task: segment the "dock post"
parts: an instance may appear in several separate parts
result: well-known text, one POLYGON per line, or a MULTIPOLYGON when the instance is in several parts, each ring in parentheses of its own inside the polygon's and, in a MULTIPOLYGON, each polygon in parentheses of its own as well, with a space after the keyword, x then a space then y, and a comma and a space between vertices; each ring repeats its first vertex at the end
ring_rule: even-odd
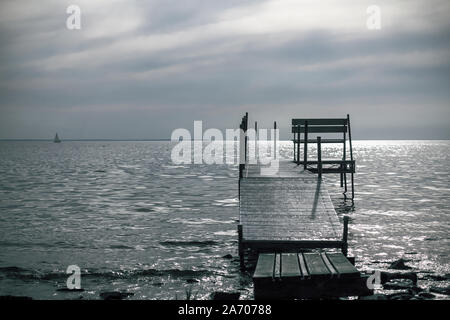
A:
POLYGON ((294 143, 294 163, 297 159, 297 156, 295 154, 295 148, 297 148, 295 141, 295 131, 294 133, 294 140, 292 140, 294 143))
POLYGON ((354 199, 354 173, 352 171, 351 175, 351 179, 352 191, 352 202, 354 199))
POLYGON ((349 218, 348 216, 344 216, 344 218, 343 222, 344 222, 343 236, 342 243, 343 241, 342 248, 342 252, 346 257, 348 253, 348 226, 349 218))
MULTIPOLYGON (((348 130, 349 140, 350 154, 350 158, 353 163, 352 141, 351 136, 350 117, 348 113, 347 116, 347 120, 348 130)), ((351 176, 352 192, 352 202, 354 199, 354 168, 352 168, 351 176)))
POLYGON ((273 148, 274 152, 273 157, 275 160, 277 156, 276 151, 277 142, 276 140, 277 136, 276 132, 277 128, 277 124, 275 120, 274 122, 274 137, 273 135, 274 141, 274 150, 273 148))
POLYGON ((247 135, 248 123, 248 114, 247 112, 244 121, 244 130, 245 150, 244 148, 245 156, 245 163, 247 163, 247 157, 248 139, 247 135))
MULTIPOLYGON (((344 131, 343 136, 343 159, 345 162, 346 158, 346 134, 344 131)), ((344 182, 344 174, 345 173, 341 172, 340 177, 340 186, 342 189, 344 182)), ((341 170, 344 171, 345 165, 346 164, 342 165, 341 166, 341 170)))
MULTIPOLYGON (((293 151, 294 157, 293 155, 294 160, 293 158, 294 164, 297 160, 298 156, 296 155, 296 151, 297 145, 299 142, 300 141, 296 141, 296 133, 294 129, 293 132, 293 149, 294 147, 293 151)), ((296 126, 297 128, 299 127, 297 126, 296 126)))
POLYGON ((346 168, 346 164, 344 164, 344 169, 345 167, 344 174, 344 194, 343 192, 344 196, 344 200, 347 200, 347 196, 346 194, 348 190, 347 185, 347 180, 346 171, 345 173, 347 166, 346 168))
POLYGON ((298 166, 300 163, 300 125, 297 125, 297 158, 296 160, 298 166))
POLYGON ((238 198, 240 202, 240 187, 241 179, 239 176, 238 183, 238 198))
POLYGON ((242 225, 240 224, 238 224, 238 250, 240 262, 240 268, 241 270, 245 270, 244 253, 244 249, 242 241, 243 237, 242 230, 242 225))
POLYGON ((240 200, 240 184, 241 180, 243 177, 243 172, 245 168, 245 161, 243 164, 243 159, 245 159, 245 146, 246 140, 245 142, 244 123, 244 118, 243 118, 240 125, 240 129, 239 150, 239 169, 238 190, 238 196, 240 200))
POLYGON ((257 121, 255 121, 255 160, 258 161, 258 136, 257 125, 257 121))
POLYGON ((239 149, 239 178, 240 180, 243 176, 243 171, 245 167, 245 155, 246 151, 245 149, 246 139, 244 129, 244 122, 243 120, 240 126, 240 130, 239 149))
POLYGON ((321 138, 319 135, 317 138, 317 144, 318 162, 317 166, 318 170, 318 175, 319 179, 322 179, 322 162, 321 145, 321 138))
POLYGON ((308 121, 305 121, 304 128, 304 170, 308 169, 307 168, 307 155, 308 133, 308 121))

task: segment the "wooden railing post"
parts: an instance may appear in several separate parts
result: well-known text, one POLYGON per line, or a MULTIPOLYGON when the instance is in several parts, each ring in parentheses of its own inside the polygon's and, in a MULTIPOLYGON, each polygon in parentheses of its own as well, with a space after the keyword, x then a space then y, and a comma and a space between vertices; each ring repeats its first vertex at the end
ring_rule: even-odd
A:
MULTIPOLYGON (((246 115, 243 118, 240 127, 241 130, 240 135, 240 151, 239 176, 238 189, 239 201, 240 199, 240 184, 243 177, 243 172, 245 168, 245 165, 247 161, 247 140, 248 118, 248 114, 246 111, 246 115), (245 160, 242 164, 242 155, 245 160)), ((245 269, 244 258, 244 254, 243 235, 242 226, 239 222, 238 227, 238 248, 240 260, 240 266, 243 271, 245 269)), ((255 121, 255 129, 257 125, 255 121)))
POLYGON ((274 137, 273 135, 274 143, 274 150, 273 159, 275 160, 277 155, 276 152, 277 140, 276 142, 277 134, 276 136, 277 124, 275 120, 274 123, 274 137))
POLYGON ((243 171, 245 167, 245 160, 243 164, 243 159, 245 159, 245 140, 244 125, 243 121, 242 121, 240 126, 240 130, 239 149, 239 178, 241 179, 243 176, 243 171))
POLYGON ((243 126, 243 121, 242 119, 239 129, 240 128, 239 150, 239 170, 238 189, 238 196, 240 200, 240 184, 241 180, 243 177, 243 173, 245 166, 246 165, 242 163, 242 160, 244 156, 244 149, 243 151, 244 145, 244 141, 242 140, 243 134, 242 136, 243 126))
MULTIPOLYGON (((301 126, 297 125, 297 157, 296 162, 297 160, 297 165, 301 164, 300 163, 300 127, 301 126)), ((295 138, 295 133, 294 136, 295 138)))
POLYGON ((307 168, 307 154, 308 136, 308 121, 305 121, 304 128, 304 170, 308 169, 307 168))
MULTIPOLYGON (((349 141, 350 155, 350 159, 352 162, 353 164, 353 159, 352 144, 351 131, 350 122, 350 118, 348 113, 347 115, 347 121, 348 129, 349 141)), ((355 170, 352 170, 351 175, 352 194, 352 202, 354 199, 354 175, 353 171, 355 170)))
POLYGON ((318 170, 318 176, 320 180, 322 177, 322 162, 321 145, 321 136, 317 137, 317 146, 318 162, 317 166, 318 170))
POLYGON ((245 117, 244 115, 244 120, 243 125, 244 123, 244 128, 245 150, 245 163, 247 163, 247 159, 248 141, 247 133, 248 125, 248 113, 246 113, 245 117))
MULTIPOLYGON (((346 158, 346 134, 344 131, 343 136, 343 159, 345 162, 346 158)), ((340 175, 340 186, 343 187, 344 183, 344 174, 346 173, 341 172, 340 175)), ((343 171, 345 165, 341 165, 341 170, 343 171)))

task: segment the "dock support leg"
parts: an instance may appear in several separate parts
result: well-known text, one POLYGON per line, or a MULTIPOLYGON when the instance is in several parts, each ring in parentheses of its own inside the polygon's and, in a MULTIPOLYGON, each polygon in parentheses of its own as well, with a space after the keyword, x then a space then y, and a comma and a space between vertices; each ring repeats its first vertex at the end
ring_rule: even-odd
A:
POLYGON ((347 198, 347 194, 346 196, 347 190, 347 182, 346 173, 342 174, 344 175, 344 197, 345 201, 347 198))
POLYGON ((304 128, 304 170, 308 169, 307 168, 307 156, 308 134, 308 121, 305 121, 304 128))
POLYGON ((317 167, 318 169, 318 178, 321 179, 322 179, 322 165, 321 154, 322 156, 321 149, 321 136, 317 137, 317 145, 318 163, 317 167))
POLYGON ((296 160, 296 143, 295 139, 296 140, 295 138, 296 136, 294 131, 293 138, 293 161, 295 164, 296 160))
MULTIPOLYGON (((351 134, 350 119, 349 114, 347 114, 347 121, 348 129, 349 143, 350 155, 350 159, 353 163, 353 159, 352 142, 351 134)), ((351 179, 352 189, 352 203, 354 199, 354 183, 353 179, 354 173, 354 167, 352 167, 351 179)), ((354 166, 354 163, 351 165, 354 166)))
POLYGON ((255 121, 255 158, 257 161, 258 157, 258 132, 257 121, 255 121))
POLYGON ((238 182, 238 199, 240 202, 240 185, 241 179, 239 179, 238 182))
POLYGON ((351 179, 352 195, 352 202, 354 199, 354 175, 355 174, 351 173, 351 179))
POLYGON ((349 218, 348 216, 344 216, 344 223, 343 236, 342 243, 343 241, 342 248, 342 252, 346 257, 348 253, 348 226, 349 218))
POLYGON ((241 270, 245 270, 244 251, 244 247, 242 241, 243 237, 242 230, 242 226, 240 223, 238 226, 238 247, 240 263, 240 268, 241 270))
MULTIPOLYGON (((346 134, 344 131, 343 136, 343 159, 345 162, 346 158, 346 134)), ((341 188, 343 187, 344 179, 344 173, 341 172, 340 177, 340 184, 341 188)), ((345 167, 346 166, 341 164, 341 169, 343 170, 345 167)))

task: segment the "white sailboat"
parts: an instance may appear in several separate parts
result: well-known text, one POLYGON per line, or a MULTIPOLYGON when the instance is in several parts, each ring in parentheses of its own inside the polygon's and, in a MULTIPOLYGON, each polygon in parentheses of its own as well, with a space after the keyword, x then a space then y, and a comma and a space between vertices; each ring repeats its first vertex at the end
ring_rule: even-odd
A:
POLYGON ((61 141, 59 138, 57 132, 54 138, 54 143, 60 143, 61 141))

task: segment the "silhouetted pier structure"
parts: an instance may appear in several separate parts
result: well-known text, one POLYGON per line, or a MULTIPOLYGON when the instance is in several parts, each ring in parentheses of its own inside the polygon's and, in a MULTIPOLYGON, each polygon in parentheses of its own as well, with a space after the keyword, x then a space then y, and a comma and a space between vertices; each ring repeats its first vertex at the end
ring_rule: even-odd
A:
POLYGON ((312 298, 330 296, 364 295, 369 292, 365 284, 365 280, 347 258, 348 217, 344 217, 342 226, 321 177, 323 173, 337 173, 341 175, 341 185, 346 186, 346 174, 351 174, 353 201, 353 175, 355 171, 355 163, 350 145, 350 159, 346 159, 345 135, 348 129, 350 141, 349 118, 343 119, 292 119, 292 131, 298 136, 294 140, 294 161, 286 160, 279 160, 279 167, 263 174, 261 170, 264 166, 248 163, 248 113, 243 118, 240 127, 242 131, 240 147, 240 154, 246 161, 239 166, 239 191, 240 207, 238 231, 240 263, 243 270, 246 266, 245 259, 249 251, 258 254, 257 264, 253 278, 256 298, 312 298), (313 142, 307 137, 310 130, 314 133, 324 132, 343 133, 342 139, 313 140, 317 143, 317 160, 308 159, 308 144, 313 142), (344 143, 343 159, 333 160, 321 160, 321 144, 321 143, 344 143), (304 145, 304 158, 300 161, 300 143, 304 145), (300 139, 300 133, 304 133, 304 138, 300 139))

